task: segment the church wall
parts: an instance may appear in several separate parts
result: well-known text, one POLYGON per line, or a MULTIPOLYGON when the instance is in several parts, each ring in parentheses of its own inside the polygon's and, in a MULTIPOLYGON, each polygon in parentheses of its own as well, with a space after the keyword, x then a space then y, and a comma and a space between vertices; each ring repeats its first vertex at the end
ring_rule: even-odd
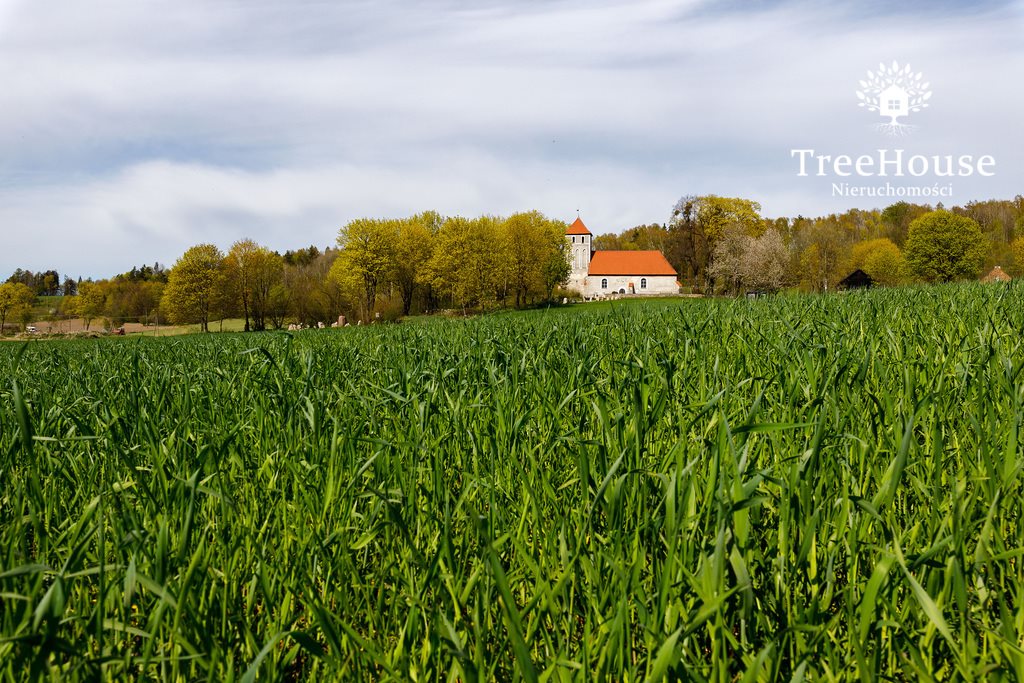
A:
POLYGON ((626 276, 611 275, 607 276, 589 276, 583 279, 580 286, 574 287, 585 296, 590 297, 617 294, 623 289, 626 294, 645 295, 667 295, 678 294, 679 290, 675 276, 626 276), (646 278, 647 285, 646 289, 641 289, 641 278, 646 278), (607 288, 601 288, 602 279, 608 279, 607 288), (630 283, 633 283, 633 291, 630 290, 630 283))

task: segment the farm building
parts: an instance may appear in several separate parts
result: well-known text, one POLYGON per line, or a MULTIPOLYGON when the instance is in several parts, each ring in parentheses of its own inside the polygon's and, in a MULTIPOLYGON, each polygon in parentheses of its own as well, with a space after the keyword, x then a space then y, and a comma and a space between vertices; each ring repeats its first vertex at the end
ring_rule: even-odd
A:
POLYGON ((838 289, 856 289, 865 288, 873 286, 874 282, 870 275, 860 269, 856 269, 837 284, 838 289))
POLYGON ((980 280, 984 283, 999 282, 1009 282, 1012 278, 1001 267, 997 265, 986 275, 980 280))
POLYGON ((655 295, 677 294, 679 289, 676 272, 660 251, 616 251, 606 250, 594 251, 592 247, 593 235, 578 216, 566 232, 566 239, 570 242, 571 256, 571 271, 568 286, 588 298, 616 294, 655 295))

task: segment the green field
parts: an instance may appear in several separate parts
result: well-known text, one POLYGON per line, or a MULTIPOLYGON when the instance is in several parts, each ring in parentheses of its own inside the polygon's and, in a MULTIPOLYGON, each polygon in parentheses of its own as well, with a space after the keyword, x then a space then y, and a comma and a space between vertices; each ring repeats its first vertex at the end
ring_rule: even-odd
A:
POLYGON ((1024 417, 1024 287, 967 285, 755 300, 656 301, 325 331, 37 342, 0 345, 0 670, 3 680, 589 680, 1024 680, 1024 546, 1021 424, 1024 417))

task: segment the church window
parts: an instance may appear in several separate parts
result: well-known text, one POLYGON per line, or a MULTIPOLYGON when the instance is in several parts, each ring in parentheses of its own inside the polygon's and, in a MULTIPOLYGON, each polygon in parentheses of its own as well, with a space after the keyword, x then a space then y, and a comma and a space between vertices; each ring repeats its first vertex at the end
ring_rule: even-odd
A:
POLYGON ((601 288, 603 289, 607 289, 608 285, 608 281, 605 277, 601 282, 601 288))
POLYGON ((647 287, 647 279, 645 278, 641 278, 640 284, 640 288, 642 289, 646 289, 647 287))

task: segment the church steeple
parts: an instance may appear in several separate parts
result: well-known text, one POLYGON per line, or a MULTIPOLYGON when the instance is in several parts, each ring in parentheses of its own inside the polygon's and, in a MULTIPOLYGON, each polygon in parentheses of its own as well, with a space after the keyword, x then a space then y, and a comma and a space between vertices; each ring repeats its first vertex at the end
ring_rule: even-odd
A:
POLYGON ((592 234, 578 216, 566 232, 566 238, 570 241, 572 275, 585 277, 589 269, 592 247, 592 234))
POLYGON ((566 233, 568 235, 592 235, 592 234, 578 215, 574 222, 571 224, 566 233))

